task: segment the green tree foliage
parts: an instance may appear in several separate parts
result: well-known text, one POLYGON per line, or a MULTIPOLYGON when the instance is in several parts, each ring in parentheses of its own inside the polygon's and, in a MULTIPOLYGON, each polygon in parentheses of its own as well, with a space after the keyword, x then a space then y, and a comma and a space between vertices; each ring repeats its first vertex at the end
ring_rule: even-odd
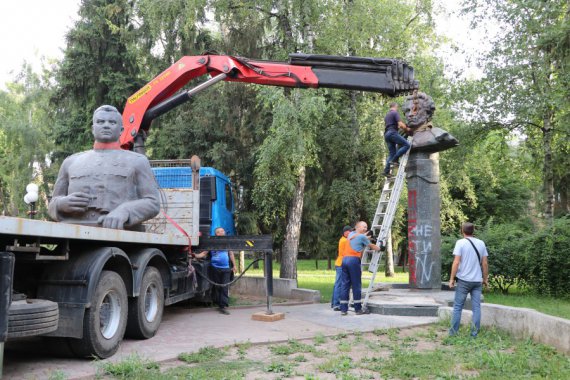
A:
POLYGON ((57 84, 55 93, 52 99, 56 114, 52 135, 56 144, 55 159, 59 160, 73 153, 86 149, 92 143, 91 128, 91 117, 94 110, 102 104, 110 104, 121 110, 126 98, 133 93, 143 84, 138 77, 138 70, 133 19, 132 2, 125 0, 82 0, 79 12, 79 19, 66 36, 67 43, 63 60, 55 74, 57 84))
MULTIPOLYGON (((21 81, 0 95, 2 116, 7 121, 0 130, 3 165, 0 177, 5 214, 21 209, 19 187, 34 176, 33 163, 46 153, 56 163, 43 173, 46 183, 53 183, 53 172, 63 157, 91 146, 90 121, 93 110, 105 102, 121 109, 127 97, 182 56, 211 51, 267 60, 286 60, 290 52, 404 58, 413 64, 422 89, 433 97, 438 107, 433 124, 449 131, 461 141, 461 147, 441 153, 442 233, 452 237, 463 220, 475 221, 503 259, 516 254, 510 241, 520 237, 520 230, 530 234, 540 227, 535 210, 542 200, 557 200, 542 207, 548 219, 555 202, 559 215, 569 212, 570 165, 569 120, 568 5, 566 1, 540 2, 533 0, 465 0, 466 11, 478 21, 483 17, 506 26, 490 53, 480 61, 486 75, 480 80, 455 80, 445 70, 444 60, 434 52, 443 40, 436 33, 432 0, 240 0, 82 0, 78 20, 68 34, 64 57, 51 77, 54 93, 44 82, 27 88, 21 81), (24 152, 17 163, 7 158, 28 146, 21 141, 33 141, 43 135, 53 146, 37 144, 37 151, 24 152), (35 117, 31 131, 25 115, 31 108, 35 117), (512 224, 532 216, 533 227, 512 224), (502 233, 510 238, 500 243, 502 233)), ((284 276, 293 277, 298 245, 313 257, 334 257, 342 226, 361 220, 371 221, 383 180, 381 173, 387 151, 382 137, 388 98, 373 93, 333 90, 292 90, 224 82, 199 94, 188 103, 154 121, 147 144, 150 159, 188 158, 197 153, 204 165, 217 167, 229 176, 240 194, 238 228, 241 233, 271 233, 286 260, 284 276)), ((402 197, 392 230, 395 250, 406 248, 406 197, 402 197)), ((496 260, 492 272, 503 272, 507 287, 513 276, 504 260, 496 260)), ((199 84, 205 78, 196 78, 189 86, 199 84)))
POLYGON ((556 193, 555 185, 564 186, 566 182, 568 161, 564 154, 568 150, 569 123, 560 123, 568 111, 568 65, 563 61, 566 56, 560 46, 567 32, 570 21, 568 17, 569 5, 565 0, 543 2, 532 0, 470 0, 466 2, 466 11, 474 15, 475 25, 481 20, 498 23, 504 27, 493 42, 493 47, 483 62, 485 77, 476 84, 469 100, 472 114, 476 116, 477 124, 481 131, 499 128, 519 132, 527 141, 528 146, 535 152, 542 165, 543 194, 544 216, 549 222, 553 219, 556 193), (561 173, 554 168, 561 164, 567 169, 561 173), (555 175, 562 175, 563 179, 555 175))
POLYGON ((43 187, 41 192, 42 198, 37 202, 41 209, 47 202, 45 195, 50 193, 46 185, 52 177, 50 152, 53 146, 50 140, 46 138, 53 116, 49 106, 49 98, 51 91, 48 80, 34 73, 29 65, 24 65, 16 81, 7 84, 7 91, 0 91, 0 202, 3 215, 24 216, 24 212, 27 208, 23 201, 26 185, 32 181, 43 187))

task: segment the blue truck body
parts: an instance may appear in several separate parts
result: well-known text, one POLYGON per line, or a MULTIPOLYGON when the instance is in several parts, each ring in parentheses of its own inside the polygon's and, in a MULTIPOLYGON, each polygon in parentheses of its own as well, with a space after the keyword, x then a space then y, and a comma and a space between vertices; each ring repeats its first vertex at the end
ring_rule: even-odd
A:
MULTIPOLYGON (((220 227, 224 228, 226 235, 232 236, 236 234, 234 217, 235 209, 232 188, 230 179, 220 171, 211 167, 201 167, 199 172, 200 176, 200 231, 204 234, 208 234, 213 236, 216 228, 220 227)), ((192 171, 190 167, 158 167, 152 169, 160 189, 187 188, 192 188, 192 171)))

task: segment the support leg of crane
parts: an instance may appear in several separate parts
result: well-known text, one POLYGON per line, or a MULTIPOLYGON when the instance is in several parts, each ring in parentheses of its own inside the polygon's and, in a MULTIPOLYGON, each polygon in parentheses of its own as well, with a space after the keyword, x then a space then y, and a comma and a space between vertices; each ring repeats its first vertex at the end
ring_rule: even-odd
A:
POLYGON ((4 342, 0 342, 0 379, 2 378, 3 364, 4 346, 4 342))
POLYGON ((259 312, 252 315, 253 320, 269 322, 277 321, 285 318, 284 313, 274 313, 272 309, 273 284, 272 261, 272 252, 265 252, 264 257, 264 263, 266 283, 267 308, 266 312, 259 312))

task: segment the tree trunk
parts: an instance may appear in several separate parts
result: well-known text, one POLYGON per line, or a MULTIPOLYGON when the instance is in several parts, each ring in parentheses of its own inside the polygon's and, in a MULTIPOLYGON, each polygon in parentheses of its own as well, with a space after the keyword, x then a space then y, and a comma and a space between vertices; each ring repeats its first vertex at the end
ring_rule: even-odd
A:
POLYGON ((327 259, 327 269, 330 270, 332 269, 332 259, 330 255, 329 255, 327 259))
POLYGON ((392 236, 391 231, 389 231, 388 236, 386 251, 386 259, 385 276, 388 277, 394 277, 395 273, 394 268, 393 251, 392 236))
POLYGON ((357 95, 356 91, 349 91, 350 101, 351 118, 351 122, 353 127, 353 132, 355 140, 358 141, 360 132, 359 129, 359 125, 357 115, 358 110, 357 109, 357 95))
POLYGON ((545 203, 544 208, 544 216, 547 223, 552 223, 554 215, 554 205, 555 201, 554 190, 554 177, 552 157, 552 146, 551 148, 553 131, 552 122, 553 112, 549 110, 545 113, 543 121, 543 144, 544 156, 543 179, 543 187, 545 203))
POLYGON ((245 270, 245 253, 244 251, 240 251, 239 254, 239 273, 243 273, 245 270))
POLYGON ((280 278, 297 279, 297 273, 296 269, 297 263, 298 250, 301 228, 301 222, 303 206, 305 183, 305 166, 301 166, 299 170, 299 175, 293 198, 291 201, 288 213, 287 220, 286 232, 284 240, 281 259, 280 278))

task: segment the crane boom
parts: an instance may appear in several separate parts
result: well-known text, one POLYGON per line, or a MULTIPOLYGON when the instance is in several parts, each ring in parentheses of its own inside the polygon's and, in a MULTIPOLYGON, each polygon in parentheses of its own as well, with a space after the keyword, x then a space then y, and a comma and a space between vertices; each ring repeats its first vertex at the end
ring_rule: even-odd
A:
POLYGON ((123 149, 132 149, 136 136, 141 133, 147 133, 153 119, 188 100, 196 93, 222 80, 228 81, 287 87, 310 88, 333 88, 377 92, 391 96, 395 96, 409 93, 419 86, 415 80, 413 68, 403 61, 394 59, 350 57, 298 54, 291 54, 288 62, 275 62, 254 60, 238 57, 219 55, 185 56, 164 71, 140 89, 128 99, 123 112, 123 122, 124 130, 120 138, 120 143, 123 149), (212 78, 191 90, 176 93, 192 79, 209 74, 212 78))

